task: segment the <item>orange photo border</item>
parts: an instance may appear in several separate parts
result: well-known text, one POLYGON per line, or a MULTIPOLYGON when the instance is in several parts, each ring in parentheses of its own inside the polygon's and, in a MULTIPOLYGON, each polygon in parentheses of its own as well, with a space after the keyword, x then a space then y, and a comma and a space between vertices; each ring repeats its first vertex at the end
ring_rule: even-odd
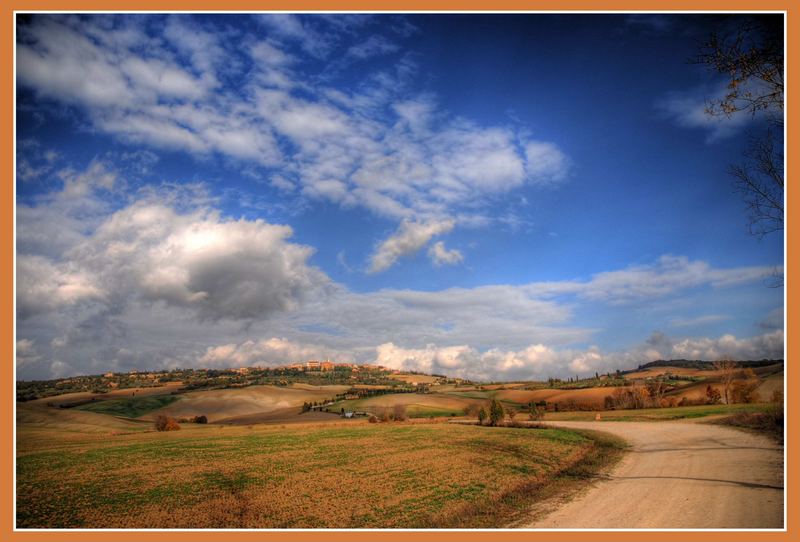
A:
MULTIPOLYGON (((703 11, 781 11, 786 13, 787 52, 786 68, 789 105, 797 98, 799 41, 798 8, 792 6, 789 0, 765 0, 758 2, 739 0, 693 0, 657 1, 610 0, 603 2, 584 0, 499 0, 491 3, 483 0, 385 0, 379 4, 363 0, 179 0, 117 0, 112 2, 96 0, 6 0, 0 8, 0 57, 3 66, 0 78, 0 101, 3 105, 0 162, 8 180, 0 192, 3 219, 0 240, 5 262, 0 271, 2 275, 2 341, 9 356, 5 384, 8 394, 3 396, 0 410, 8 425, 3 428, 0 477, 0 539, 31 542, 51 540, 90 541, 176 540, 181 541, 323 540, 328 541, 406 540, 411 537, 419 541, 473 541, 489 539, 507 541, 581 541, 586 540, 630 542, 646 539, 650 542, 680 539, 686 541, 700 540, 704 542, 785 541, 798 539, 799 518, 797 457, 798 443, 798 396, 791 392, 799 385, 791 363, 785 367, 787 424, 786 445, 786 531, 759 532, 737 531, 507 531, 315 531, 132 531, 14 531, 14 404, 15 400, 13 279, 14 273, 14 100, 15 83, 13 70, 15 11, 305 11, 703 11)), ((792 107, 786 107, 787 171, 791 171, 788 162, 797 153, 797 115, 792 107)), ((794 290, 786 279, 786 359, 792 358, 796 342, 791 340, 795 312, 792 308, 794 290)), ((797 259, 790 231, 787 226, 785 269, 794 270, 797 259)), ((798 199, 788 190, 786 196, 789 203, 798 199)))

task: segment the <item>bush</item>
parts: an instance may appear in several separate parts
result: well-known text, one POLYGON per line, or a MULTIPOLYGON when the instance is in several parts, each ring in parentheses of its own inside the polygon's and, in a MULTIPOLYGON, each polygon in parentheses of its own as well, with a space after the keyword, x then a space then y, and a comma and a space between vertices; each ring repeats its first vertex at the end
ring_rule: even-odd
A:
POLYGON ((393 408, 393 417, 395 421, 406 421, 407 417, 406 405, 400 404, 396 404, 393 408))
POLYGON ((532 403, 531 402, 529 414, 529 419, 533 421, 538 421, 543 419, 545 413, 544 409, 540 409, 536 404, 532 403))
POLYGON ((497 400, 493 399, 490 406, 489 416, 490 426, 496 426, 504 420, 505 416, 505 410, 501 403, 497 400))
POLYGON ((465 416, 472 417, 478 417, 481 406, 476 403, 471 403, 465 407, 463 412, 465 416))
POLYGON ((709 384, 706 389, 706 399, 707 397, 706 403, 712 405, 721 403, 722 396, 720 391, 716 388, 714 388, 709 384))
POLYGON ((686 406, 697 406, 702 405, 706 403, 706 399, 702 398, 692 399, 688 397, 683 396, 677 405, 681 407, 686 406))
POLYGON ((181 429, 178 423, 175 419, 161 414, 156 417, 155 422, 155 427, 157 431, 172 431, 181 429))
POLYGON ((751 368, 747 368, 738 374, 739 379, 734 381, 731 388, 731 394, 732 402, 737 403, 752 403, 758 401, 758 395, 756 391, 760 383, 760 381, 751 368))
POLYGON ((378 418, 374 415, 370 415, 368 419, 369 423, 378 423, 378 418))
POLYGON ((480 426, 481 425, 483 425, 487 417, 487 413, 485 409, 486 408, 481 407, 478 413, 478 418, 480 426))
POLYGON ((193 422, 199 424, 207 424, 208 422, 207 418, 205 415, 202 415, 194 417, 193 422))

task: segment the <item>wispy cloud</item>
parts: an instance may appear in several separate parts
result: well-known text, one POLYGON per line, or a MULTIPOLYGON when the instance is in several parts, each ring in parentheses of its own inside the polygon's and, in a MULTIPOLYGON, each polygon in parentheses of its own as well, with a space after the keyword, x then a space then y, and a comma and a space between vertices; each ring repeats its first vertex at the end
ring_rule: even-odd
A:
POLYGON ((422 223, 405 220, 401 224, 397 231, 381 243, 370 258, 368 273, 376 273, 384 271, 392 266, 399 258, 416 253, 434 237, 451 231, 456 223, 451 219, 438 221, 431 221, 422 223))
MULTIPOLYGON (((129 143, 184 151, 201 158, 217 154, 265 169, 268 177, 279 166, 283 181, 273 183, 279 190, 295 185, 304 197, 331 201, 347 207, 361 206, 387 218, 427 220, 464 214, 466 221, 479 215, 478 204, 527 184, 551 184, 566 179, 571 161, 554 142, 531 140, 511 126, 484 126, 439 107, 434 96, 414 92, 415 66, 406 53, 390 68, 367 73, 356 90, 306 83, 315 79, 304 71, 307 61, 343 48, 346 30, 330 24, 329 19, 270 13, 259 18, 268 35, 238 34, 236 41, 246 46, 234 50, 222 33, 211 33, 191 17, 173 16, 163 25, 148 24, 150 19, 127 18, 142 23, 135 26, 111 18, 113 29, 96 17, 35 16, 30 24, 21 27, 17 51, 19 83, 45 97, 84 108, 93 127, 129 143)), ((397 52, 397 44, 378 34, 342 50, 358 57, 397 52)))
POLYGON ((691 327, 724 321, 730 319, 730 316, 713 314, 711 315, 706 315, 690 318, 679 318, 671 320, 671 325, 674 327, 691 327))
POLYGON ((453 265, 462 262, 464 258, 462 253, 456 249, 447 249, 445 246, 443 241, 438 241, 429 247, 428 255, 436 266, 446 265, 453 265))
POLYGON ((754 120, 753 116, 746 113, 735 113, 730 116, 722 115, 709 115, 707 110, 710 102, 724 97, 726 90, 724 84, 720 84, 715 87, 702 86, 691 90, 683 91, 674 91, 666 94, 656 102, 656 107, 661 115, 678 126, 686 128, 703 130, 707 132, 706 142, 711 143, 731 137, 738 133, 754 120))

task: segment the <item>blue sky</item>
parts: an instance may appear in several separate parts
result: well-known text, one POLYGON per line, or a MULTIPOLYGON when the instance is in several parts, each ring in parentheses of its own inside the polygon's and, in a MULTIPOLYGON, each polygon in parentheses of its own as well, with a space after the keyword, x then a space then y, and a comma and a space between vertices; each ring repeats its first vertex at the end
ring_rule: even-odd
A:
POLYGON ((24 379, 158 367, 270 365, 321 357, 490 379, 543 378, 625 368, 658 358, 783 357, 783 289, 764 286, 783 265, 783 232, 758 239, 749 234, 744 204, 726 171, 766 123, 761 116, 708 117, 704 104, 724 92, 724 79, 689 60, 708 33, 737 23, 719 16, 589 15, 256 14, 252 15, 164 15, 26 16, 17 25, 17 376, 24 379))

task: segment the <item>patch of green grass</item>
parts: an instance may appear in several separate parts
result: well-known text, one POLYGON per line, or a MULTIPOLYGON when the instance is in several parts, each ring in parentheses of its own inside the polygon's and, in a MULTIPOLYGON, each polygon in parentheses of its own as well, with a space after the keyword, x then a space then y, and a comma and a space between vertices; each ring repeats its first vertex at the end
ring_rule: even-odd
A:
POLYGON ((173 395, 161 395, 157 396, 133 397, 129 398, 105 400, 88 403, 74 408, 82 410, 128 418, 137 418, 152 411, 162 408, 178 400, 180 397, 173 395))
POLYGON ((600 414, 602 420, 609 421, 656 421, 699 418, 711 416, 729 415, 744 412, 763 412, 769 408, 768 404, 757 404, 709 405, 703 405, 667 408, 658 408, 627 410, 561 412, 547 412, 544 419, 548 421, 590 421, 595 420, 596 415, 600 414))

